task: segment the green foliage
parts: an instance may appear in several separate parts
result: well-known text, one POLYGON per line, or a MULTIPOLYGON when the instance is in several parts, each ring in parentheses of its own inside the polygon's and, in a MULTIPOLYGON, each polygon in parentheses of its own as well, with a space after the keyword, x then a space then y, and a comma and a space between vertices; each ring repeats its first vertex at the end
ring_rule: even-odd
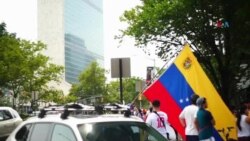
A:
POLYGON ((109 83, 107 87, 108 92, 104 97, 103 99, 104 103, 120 103, 120 85, 119 81, 113 81, 109 83))
MULTIPOLYGON (((127 105, 127 103, 129 103, 133 102, 136 98, 138 94, 138 92, 136 92, 136 81, 142 81, 138 78, 133 77, 131 78, 124 78, 122 82, 123 88, 123 99, 127 105)), ((105 102, 116 103, 120 103, 120 82, 118 79, 117 81, 113 81, 108 84, 108 91, 107 95, 104 96, 104 100, 105 102)))
POLYGON ((23 71, 19 66, 23 64, 24 63, 22 63, 25 58, 26 57, 21 54, 22 51, 20 47, 19 49, 19 39, 15 39, 17 38, 13 35, 9 34, 5 31, 4 24, 1 25, 4 27, 0 28, 4 31, 1 31, 0 42, 0 82, 0 86, 13 85, 15 85, 15 83, 11 83, 13 79, 14 80, 23 80, 22 75, 24 73, 23 71))
POLYGON ((56 103, 60 105, 72 102, 75 102, 77 99, 77 97, 72 95, 69 95, 65 96, 62 91, 56 90, 50 90, 46 92, 41 96, 41 100, 44 101, 48 102, 52 102, 56 103))
POLYGON ((128 28, 122 31, 121 39, 125 36, 132 36, 135 38, 138 47, 145 48, 149 44, 154 44, 157 48, 157 53, 164 61, 176 55, 176 51, 180 50, 186 42, 190 43, 198 60, 202 65, 224 100, 227 104, 231 103, 231 99, 237 98, 244 88, 242 85, 250 80, 249 76, 250 48, 248 47, 250 42, 250 15, 248 13, 250 6, 250 1, 240 0, 230 0, 226 1, 222 0, 211 0, 207 1, 201 0, 144 0, 142 5, 134 8, 128 11, 125 11, 121 19, 129 24, 128 28), (217 26, 218 21, 227 22, 230 27, 221 27, 217 26))
POLYGON ((12 105, 9 98, 7 97, 0 97, 0 106, 4 106, 11 107, 12 105))
POLYGON ((105 74, 105 70, 99 66, 97 62, 92 62, 87 68, 87 69, 82 72, 79 77, 79 83, 75 84, 73 84, 71 89, 70 92, 71 95, 74 95, 81 98, 87 98, 92 96, 105 95, 106 91, 106 83, 105 85, 106 79, 105 74))
POLYGON ((64 99, 63 101, 64 96, 63 92, 59 90, 55 90, 51 89, 53 90, 48 90, 40 94, 39 99, 40 97, 40 100, 48 102, 53 102, 59 104, 63 103, 64 99))
POLYGON ((63 66, 58 66, 49 62, 49 58, 40 53, 47 48, 43 43, 39 42, 32 42, 25 40, 19 39, 13 34, 8 33, 5 29, 5 24, 1 23, 0 26, 0 83, 0 87, 6 88, 12 91, 15 99, 19 96, 25 101, 31 99, 31 94, 35 92, 36 93, 40 93, 39 97, 45 92, 50 90, 48 83, 52 81, 58 81, 63 71, 63 66))
POLYGON ((64 96, 64 104, 73 102, 77 101, 77 97, 74 95, 66 95, 68 96, 64 96))
POLYGON ((24 54, 26 57, 26 59, 22 68, 24 70, 25 74, 25 81, 24 90, 29 92, 36 91, 44 91, 48 90, 47 83, 53 80, 54 81, 59 81, 60 75, 61 75, 63 71, 63 67, 59 66, 56 65, 48 62, 49 58, 45 56, 40 53, 42 50, 46 48, 46 46, 40 42, 36 43, 31 42, 27 41, 21 41, 21 45, 23 48, 24 54))

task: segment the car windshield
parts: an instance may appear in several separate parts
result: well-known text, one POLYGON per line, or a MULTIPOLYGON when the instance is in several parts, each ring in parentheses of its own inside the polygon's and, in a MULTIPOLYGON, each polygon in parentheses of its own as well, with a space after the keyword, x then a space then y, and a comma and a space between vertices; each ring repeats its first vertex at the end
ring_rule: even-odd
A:
POLYGON ((134 141, 165 141, 166 139, 159 133, 156 130, 144 123, 132 122, 104 122, 106 123, 102 123, 84 124, 78 125, 78 128, 84 141, 134 141))

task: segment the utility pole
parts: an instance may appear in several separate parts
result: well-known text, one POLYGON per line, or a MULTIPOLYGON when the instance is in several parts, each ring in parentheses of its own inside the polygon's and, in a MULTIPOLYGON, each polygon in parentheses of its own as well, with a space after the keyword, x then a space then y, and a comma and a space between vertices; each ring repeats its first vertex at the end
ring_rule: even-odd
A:
POLYGON ((130 69, 130 58, 112 58, 111 61, 111 77, 114 78, 119 78, 120 82, 120 101, 122 105, 123 102, 123 91, 122 78, 125 77, 129 77, 131 76, 130 69))
POLYGON ((122 65, 122 59, 119 59, 119 72, 120 86, 120 101, 122 105, 123 101, 123 88, 122 81, 123 73, 122 68, 123 70, 122 65))

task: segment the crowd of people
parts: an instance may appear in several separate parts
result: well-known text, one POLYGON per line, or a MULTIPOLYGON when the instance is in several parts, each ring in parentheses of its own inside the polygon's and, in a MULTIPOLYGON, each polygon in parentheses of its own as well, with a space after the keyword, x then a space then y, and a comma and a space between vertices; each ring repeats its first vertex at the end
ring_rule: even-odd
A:
MULTIPOLYGON (((182 111, 179 116, 179 120, 181 124, 185 129, 185 136, 186 134, 185 141, 216 141, 213 135, 214 129, 215 121, 211 112, 207 110, 208 106, 207 101, 205 97, 200 97, 194 93, 191 97, 191 104, 185 107, 182 111)), ((160 105, 161 105, 159 100, 153 100, 150 107, 148 110, 134 109, 134 115, 136 115, 143 119, 144 121, 152 126, 164 136, 169 139, 169 135, 166 126, 169 126, 168 117, 166 113, 160 110, 160 105)), ((250 141, 250 109, 249 105, 242 104, 240 108, 234 112, 236 121, 237 129, 238 141, 250 141)))

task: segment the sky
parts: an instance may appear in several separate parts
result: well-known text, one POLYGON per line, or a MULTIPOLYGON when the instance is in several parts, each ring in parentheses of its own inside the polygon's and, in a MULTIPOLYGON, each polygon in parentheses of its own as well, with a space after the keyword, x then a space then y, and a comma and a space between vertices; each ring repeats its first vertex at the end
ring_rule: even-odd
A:
POLYGON ((15 33, 17 34, 17 36, 22 38, 35 41, 37 37, 36 31, 37 29, 36 14, 36 0, 0 0, 0 22, 4 22, 3 21, 7 24, 7 28, 8 32, 15 33))
MULTIPOLYGON (((145 79, 146 75, 146 70, 147 66, 153 66, 162 67, 164 63, 154 55, 149 56, 145 54, 142 50, 135 47, 133 38, 127 38, 119 45, 119 41, 114 39, 114 35, 119 35, 119 30, 127 27, 129 25, 120 22, 119 18, 125 10, 128 10, 139 4, 140 4, 140 0, 103 0, 104 37, 104 54, 105 62, 104 66, 106 70, 110 71, 111 66, 110 63, 112 58, 118 58, 129 57, 131 64, 131 75, 135 77, 139 77, 145 79)), ((7 30, 12 33, 16 33, 18 37, 29 40, 36 41, 37 37, 37 21, 36 12, 37 8, 36 4, 36 0, 0 0, 0 22, 5 22, 7 25, 7 30)), ((109 80, 112 74, 107 74, 109 80)))

